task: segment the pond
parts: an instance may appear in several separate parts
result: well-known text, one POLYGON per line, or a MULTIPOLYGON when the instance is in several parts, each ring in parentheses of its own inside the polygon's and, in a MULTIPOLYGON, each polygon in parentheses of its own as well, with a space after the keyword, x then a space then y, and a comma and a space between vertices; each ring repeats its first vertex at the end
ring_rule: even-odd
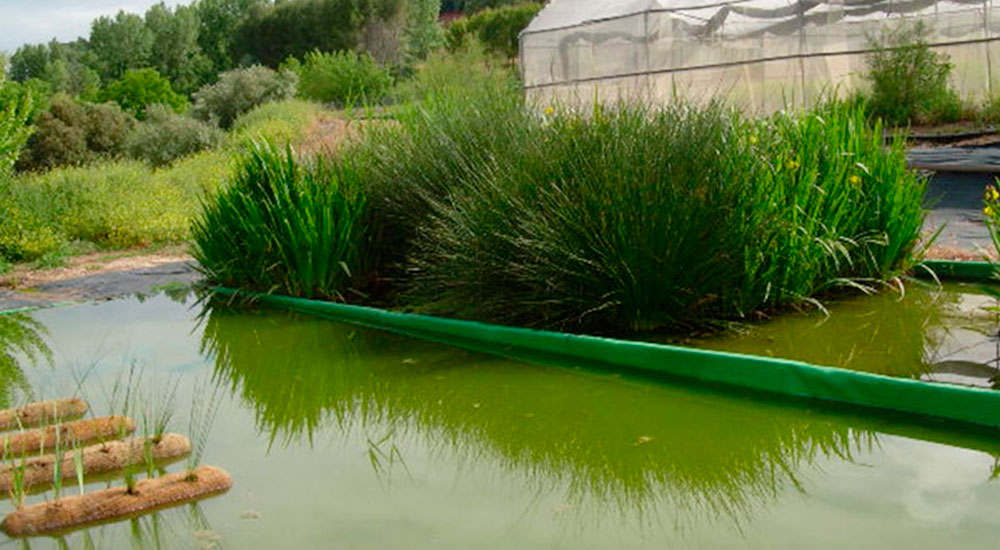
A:
MULTIPOLYGON (((1000 439, 732 393, 672 385, 656 379, 519 363, 280 311, 205 310, 183 291, 155 296, 56 308, 0 319, 7 359, 0 353, 3 407, 37 399, 82 394, 98 415, 108 413, 111 389, 131 372, 146 399, 162 399, 176 384, 170 430, 188 434, 191 403, 214 400, 218 407, 202 462, 228 469, 236 481, 231 492, 202 502, 55 538, 28 539, 31 548, 576 548, 994 548, 1000 534, 1000 439)), ((975 309, 984 298, 963 288, 914 291, 904 300, 840 304, 826 323, 811 315, 791 316, 714 344, 718 347, 757 349, 765 341, 773 354, 800 353, 793 342, 813 337, 802 358, 919 377, 908 363, 937 364, 958 344, 939 327, 956 326, 992 346, 980 330, 993 325, 975 309), (825 327, 829 339, 797 334, 798 327, 825 327), (877 339, 862 323, 878 325, 877 339), (961 323, 946 322, 958 310, 961 323), (791 333, 788 343, 773 334, 791 333)))

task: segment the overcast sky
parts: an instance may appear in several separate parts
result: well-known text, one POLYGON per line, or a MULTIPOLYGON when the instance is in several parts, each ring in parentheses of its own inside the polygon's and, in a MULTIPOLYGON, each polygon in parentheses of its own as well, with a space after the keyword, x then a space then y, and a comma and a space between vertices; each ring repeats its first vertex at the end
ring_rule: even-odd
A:
MULTIPOLYGON (((47 42, 53 38, 63 41, 68 41, 89 35, 90 21, 102 15, 113 15, 120 10, 143 14, 148 7, 160 2, 159 0, 0 0, 0 51, 11 53, 21 45, 27 43, 47 42)), ((191 0, 166 0, 167 5, 186 4, 191 0)))

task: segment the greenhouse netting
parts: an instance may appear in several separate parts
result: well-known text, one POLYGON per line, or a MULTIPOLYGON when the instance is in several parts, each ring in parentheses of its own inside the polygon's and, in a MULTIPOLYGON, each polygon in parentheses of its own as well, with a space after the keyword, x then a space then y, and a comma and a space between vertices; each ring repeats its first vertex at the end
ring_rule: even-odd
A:
POLYGON ((954 67, 952 86, 965 98, 982 98, 1000 83, 991 59, 1000 59, 1000 13, 995 18, 992 0, 836 0, 736 0, 725 2, 709 0, 552 0, 521 34, 521 63, 527 96, 536 100, 581 103, 627 99, 662 102, 681 96, 696 100, 723 97, 753 112, 770 112, 791 105, 807 104, 833 91, 842 95, 863 85, 866 54, 871 48, 869 38, 888 26, 923 21, 928 31, 928 41, 936 51, 949 55, 954 67))

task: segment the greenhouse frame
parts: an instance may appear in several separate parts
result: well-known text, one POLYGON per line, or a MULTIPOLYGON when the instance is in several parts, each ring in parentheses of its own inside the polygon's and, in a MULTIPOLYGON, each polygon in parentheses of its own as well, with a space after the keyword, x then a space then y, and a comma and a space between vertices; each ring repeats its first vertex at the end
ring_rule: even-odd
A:
POLYGON ((552 0, 521 34, 521 67, 527 98, 549 103, 564 102, 587 105, 595 101, 636 100, 665 103, 680 97, 700 101, 721 97, 751 112, 765 113, 796 105, 809 104, 833 92, 842 96, 864 85, 865 60, 872 47, 870 39, 888 26, 924 22, 932 49, 948 55, 954 66, 952 85, 963 98, 978 99, 986 96, 1000 83, 991 61, 1000 57, 1000 14, 994 17, 992 0, 735 0, 724 2, 709 0, 552 0))

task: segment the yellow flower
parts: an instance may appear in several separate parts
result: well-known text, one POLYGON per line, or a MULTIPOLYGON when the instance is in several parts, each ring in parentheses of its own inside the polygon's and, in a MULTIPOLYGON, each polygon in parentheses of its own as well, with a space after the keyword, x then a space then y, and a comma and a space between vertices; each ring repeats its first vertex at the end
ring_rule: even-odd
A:
POLYGON ((793 159, 792 159, 787 162, 787 168, 790 170, 795 170, 799 168, 800 164, 797 160, 793 159))
POLYGON ((987 199, 993 201, 997 201, 1000 197, 1000 193, 995 186, 989 186, 986 193, 987 199))
POLYGON ((854 174, 849 177, 849 182, 854 185, 858 185, 861 181, 861 177, 855 174, 854 174))
POLYGON ((546 116, 550 116, 554 114, 556 109, 552 106, 550 105, 545 107, 544 112, 546 116))
POLYGON ((994 210, 991 206, 986 206, 983 210, 984 214, 985 214, 992 217, 994 214, 994 210))
POLYGON ((749 138, 749 142, 752 146, 753 145, 758 143, 758 139, 756 136, 752 135, 749 138))

